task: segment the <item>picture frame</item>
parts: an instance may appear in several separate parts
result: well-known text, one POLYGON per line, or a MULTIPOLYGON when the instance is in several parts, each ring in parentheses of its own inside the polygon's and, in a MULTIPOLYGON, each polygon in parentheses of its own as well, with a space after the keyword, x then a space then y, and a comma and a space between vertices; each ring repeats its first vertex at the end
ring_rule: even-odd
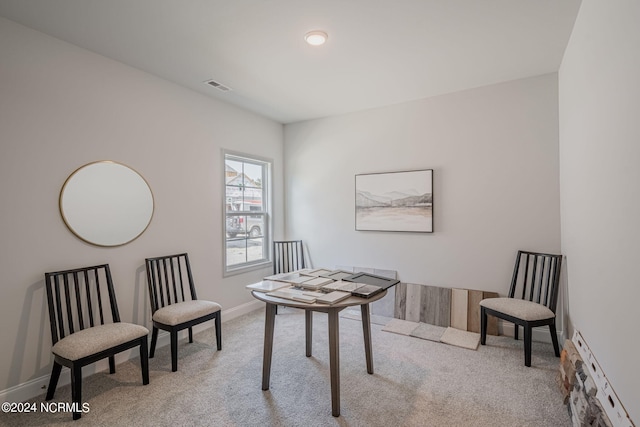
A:
POLYGON ((355 175, 355 231, 379 231, 425 233, 433 233, 433 169, 416 170, 362 174, 355 175))

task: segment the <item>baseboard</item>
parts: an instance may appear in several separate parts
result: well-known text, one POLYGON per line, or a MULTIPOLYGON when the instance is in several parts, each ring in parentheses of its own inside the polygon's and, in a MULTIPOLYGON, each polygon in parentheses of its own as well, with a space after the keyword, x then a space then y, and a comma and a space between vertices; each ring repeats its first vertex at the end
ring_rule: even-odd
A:
MULTIPOLYGON (((50 375, 45 375, 17 385, 8 389, 0 391, 0 401, 14 403, 23 402, 45 393, 49 383, 50 375)), ((108 360, 103 360, 83 368, 83 378, 108 369, 108 360)), ((139 351, 136 349, 126 351, 116 355, 116 364, 122 363, 131 358, 139 356, 139 351)), ((70 384, 70 372, 67 367, 63 367, 58 382, 57 388, 70 384)))
MULTIPOLYGON (((551 337, 548 326, 542 326, 544 327, 533 328, 532 333, 532 340, 537 342, 552 343, 551 337)), ((513 323, 504 321, 498 318, 498 328, 500 334, 513 337, 514 336, 515 328, 513 323)), ((557 331, 558 338, 558 342, 561 349, 565 339, 563 331, 557 331)), ((519 339, 523 339, 524 335, 522 328, 521 327, 519 335, 519 339)))
POLYGON ((223 323, 254 311, 259 309, 264 308, 264 303, 256 299, 254 300, 240 305, 227 310, 223 310, 221 319, 223 323))
MULTIPOLYGON (((50 379, 50 375, 46 375, 14 386, 4 390, 0 391, 0 402, 23 402, 45 393, 50 379)), ((255 300, 227 310, 222 311, 221 321, 223 323, 264 307, 264 303, 260 301, 255 300)), ((83 377, 87 377, 94 374, 108 369, 108 362, 106 359, 83 368, 83 377)), ((120 353, 116 357, 116 364, 122 363, 128 360, 139 356, 139 350, 136 348, 120 353)), ((58 383, 58 388, 70 383, 69 368, 63 367, 58 383)), ((156 346, 158 348, 168 345, 170 340, 167 332, 161 331, 158 336, 158 340, 156 346)), ((214 327, 213 322, 208 322, 194 327, 194 333, 214 327)))

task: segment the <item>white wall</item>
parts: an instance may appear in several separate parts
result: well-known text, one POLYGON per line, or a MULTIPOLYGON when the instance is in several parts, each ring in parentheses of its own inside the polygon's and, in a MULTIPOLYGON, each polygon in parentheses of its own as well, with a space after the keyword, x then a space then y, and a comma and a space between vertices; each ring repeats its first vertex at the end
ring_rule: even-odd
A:
POLYGON ((496 291, 503 294, 507 292, 517 249, 525 249, 559 253, 560 247, 557 74, 540 76, 358 113, 304 122, 285 126, 285 172, 286 226, 288 238, 301 238, 307 243, 314 266, 352 265, 397 270, 402 281, 440 286, 496 291), (434 169, 434 234, 423 234, 354 231, 354 187, 356 174, 415 169, 434 169))
MULTIPOLYGON (((259 271, 222 279, 222 147, 274 159, 275 218, 283 217, 282 172, 283 132, 282 125, 213 100, 117 62, 65 43, 0 18, 0 305, 0 391, 49 374, 51 357, 51 341, 43 280, 44 272, 109 262, 114 276, 122 320, 149 325, 150 316, 144 272, 144 257, 189 251, 200 297, 221 302, 224 312, 253 300, 243 286, 261 278, 265 272, 259 271), (150 226, 140 238, 122 247, 102 248, 84 243, 67 230, 58 212, 58 195, 66 177, 82 164, 103 159, 115 160, 133 167, 150 183, 155 199, 155 212, 150 226)), ((275 232, 283 233, 283 220, 275 222, 275 232)))
POLYGON ((640 1, 600 1, 584 0, 559 72, 562 248, 567 257, 570 321, 582 334, 632 419, 640 422, 640 371, 638 367, 638 335, 640 288, 637 267, 640 256, 640 167, 640 36, 640 1))

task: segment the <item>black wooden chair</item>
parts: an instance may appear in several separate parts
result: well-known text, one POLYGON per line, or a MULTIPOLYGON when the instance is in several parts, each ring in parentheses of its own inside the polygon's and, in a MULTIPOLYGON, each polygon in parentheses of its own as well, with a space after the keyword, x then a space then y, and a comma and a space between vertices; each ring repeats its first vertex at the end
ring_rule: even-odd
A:
MULTIPOLYGON (((273 274, 287 273, 305 268, 306 264, 305 265, 304 249, 302 240, 294 240, 290 241, 273 241, 273 274)), ((276 315, 277 313, 277 305, 276 307, 276 315)))
POLYGON ((177 358, 178 332, 188 328, 189 342, 193 342, 193 326, 212 319, 215 319, 217 350, 221 351, 221 307, 218 303, 197 299, 195 286, 187 253, 180 254, 149 258, 145 261, 152 313, 153 328, 150 352, 150 358, 154 357, 156 343, 159 329, 168 331, 170 336, 172 371, 177 371, 177 358))
POLYGON ((105 358, 109 359, 110 373, 115 373, 115 360, 114 355, 125 350, 139 346, 143 385, 149 384, 147 336, 149 332, 144 326, 121 322, 119 314, 109 264, 95 266, 56 272, 45 273, 45 279, 53 347, 54 362, 46 399, 52 400, 63 365, 71 369, 72 402, 74 407, 73 420, 81 418, 82 400, 82 367, 105 358))
POLYGON ((518 339, 520 325, 524 330, 525 367, 531 367, 532 328, 548 324, 556 357, 560 357, 555 321, 556 317, 555 313, 558 295, 562 260, 562 255, 557 255, 523 251, 518 251, 508 298, 493 298, 485 299, 480 302, 481 310, 481 344, 486 345, 487 323, 487 316, 491 315, 510 322, 514 323, 514 339, 518 339))
POLYGON ((305 261, 303 244, 302 240, 295 240, 291 241, 273 241, 273 256, 274 260, 273 269, 273 274, 285 273, 298 270, 305 268, 305 261))

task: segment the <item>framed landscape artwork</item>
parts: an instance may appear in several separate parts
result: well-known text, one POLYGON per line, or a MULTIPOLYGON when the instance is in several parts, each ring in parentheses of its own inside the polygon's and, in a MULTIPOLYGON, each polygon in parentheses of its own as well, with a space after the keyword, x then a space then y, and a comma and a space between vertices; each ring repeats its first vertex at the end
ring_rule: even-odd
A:
POLYGON ((384 231, 433 233, 433 169, 422 170, 361 174, 355 176, 355 216, 356 231, 384 231))

